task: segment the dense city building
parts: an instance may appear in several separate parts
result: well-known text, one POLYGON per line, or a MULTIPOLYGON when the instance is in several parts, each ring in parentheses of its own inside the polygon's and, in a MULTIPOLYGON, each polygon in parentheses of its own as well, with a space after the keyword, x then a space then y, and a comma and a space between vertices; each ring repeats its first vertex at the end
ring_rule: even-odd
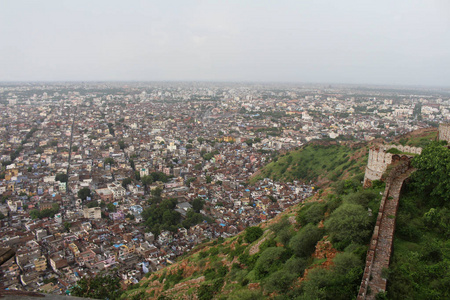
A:
POLYGON ((145 273, 160 269, 204 240, 233 236, 249 226, 264 222, 311 195, 315 189, 312 182, 281 182, 268 178, 249 184, 249 180, 263 166, 284 153, 317 139, 333 140, 337 142, 371 140, 379 137, 390 138, 418 129, 432 126, 450 119, 450 100, 448 95, 422 90, 402 90, 345 86, 314 86, 262 84, 150 83, 43 84, 0 84, 0 159, 2 163, 0 186, 0 247, 15 249, 16 257, 0 266, 0 285, 10 288, 64 294, 84 275, 94 275, 106 270, 114 270, 121 278, 124 285, 137 282, 145 273), (160 220, 175 218, 171 225, 151 224, 149 218, 163 200, 173 204, 171 212, 162 216, 160 220))

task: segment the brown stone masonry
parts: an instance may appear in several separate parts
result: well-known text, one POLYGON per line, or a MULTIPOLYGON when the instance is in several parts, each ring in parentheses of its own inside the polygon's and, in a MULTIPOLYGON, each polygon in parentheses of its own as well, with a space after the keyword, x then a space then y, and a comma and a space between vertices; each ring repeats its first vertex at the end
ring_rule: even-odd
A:
POLYGON ((393 240, 395 228, 395 222, 398 206, 400 193, 404 180, 410 176, 414 169, 410 167, 410 161, 408 160, 400 164, 391 171, 386 181, 386 187, 380 205, 380 207, 366 259, 366 264, 360 288, 357 299, 374 299, 379 292, 385 292, 387 281, 382 275, 383 269, 388 269, 393 245, 393 240))

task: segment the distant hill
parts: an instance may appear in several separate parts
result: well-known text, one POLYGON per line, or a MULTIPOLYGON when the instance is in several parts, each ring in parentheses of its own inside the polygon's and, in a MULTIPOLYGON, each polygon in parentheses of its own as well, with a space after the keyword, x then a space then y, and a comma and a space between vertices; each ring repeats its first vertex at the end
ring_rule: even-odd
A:
POLYGON ((394 143, 411 146, 418 147, 424 147, 430 143, 432 141, 436 140, 438 135, 438 131, 437 128, 426 128, 424 129, 420 129, 394 139, 394 143))
POLYGON ((296 180, 304 182, 314 181, 321 185, 363 172, 367 162, 367 155, 368 143, 342 143, 332 142, 314 141, 302 147, 301 149, 282 154, 277 157, 270 163, 263 168, 250 179, 251 185, 262 178, 270 178, 276 181, 292 181, 296 180))

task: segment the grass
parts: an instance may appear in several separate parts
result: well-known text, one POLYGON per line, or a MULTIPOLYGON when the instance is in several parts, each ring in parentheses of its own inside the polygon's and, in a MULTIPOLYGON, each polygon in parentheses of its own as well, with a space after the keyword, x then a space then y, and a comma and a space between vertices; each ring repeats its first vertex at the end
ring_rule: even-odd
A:
POLYGON ((314 260, 311 266, 315 266, 320 265, 327 261, 327 258, 317 259, 318 258, 314 259, 314 260))
POLYGON ((431 141, 436 140, 438 132, 436 131, 432 132, 431 132, 423 136, 418 136, 409 138, 406 144, 409 146, 420 147, 424 147, 430 143, 431 141))
MULTIPOLYGON (((448 223, 440 221, 435 224, 427 224, 426 213, 430 210, 432 202, 422 200, 428 198, 423 194, 419 194, 407 186, 400 199, 394 242, 393 253, 388 273, 388 294, 390 298, 419 299, 450 299, 450 272, 450 244, 448 240, 448 233, 442 230, 448 223)), ((444 207, 434 207, 439 210, 444 207)))
POLYGON ((333 144, 326 145, 318 144, 309 144, 299 150, 293 151, 280 156, 262 169, 260 174, 254 177, 250 180, 250 184, 254 184, 258 180, 265 178, 270 178, 277 181, 292 181, 294 180, 305 181, 315 180, 320 177, 324 178, 328 176, 328 179, 333 181, 342 178, 344 170, 351 170, 350 173, 359 173, 366 163, 366 159, 351 159, 357 151, 365 151, 365 148, 361 148, 353 149, 345 145, 333 144))

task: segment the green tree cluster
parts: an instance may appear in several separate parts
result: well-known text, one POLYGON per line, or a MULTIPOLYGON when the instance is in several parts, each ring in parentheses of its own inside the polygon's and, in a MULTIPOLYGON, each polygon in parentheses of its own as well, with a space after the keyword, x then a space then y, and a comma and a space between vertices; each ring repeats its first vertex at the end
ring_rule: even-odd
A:
POLYGON ((91 190, 89 188, 85 187, 81 189, 77 192, 77 196, 82 200, 85 201, 87 197, 89 197, 91 194, 91 190))
POLYGON ((57 174, 55 177, 55 181, 66 182, 67 184, 68 180, 68 176, 69 175, 65 174, 59 173, 61 174, 57 174))
POLYGON ((120 282, 120 278, 110 275, 99 274, 91 278, 86 276, 80 279, 70 290, 71 296, 86 298, 103 299, 119 299, 123 292, 121 288, 120 282))
POLYGON ((178 228, 181 224, 181 214, 175 210, 177 202, 177 199, 165 199, 158 203, 154 203, 148 208, 143 211, 142 216, 145 221, 146 226, 153 234, 158 235, 162 230, 166 230, 176 232, 178 228))
POLYGON ((59 212, 60 208, 58 204, 57 203, 53 203, 51 209, 45 209, 41 211, 37 209, 31 210, 29 214, 32 219, 52 218, 59 212))
POLYGON ((250 227, 246 228, 244 237, 246 241, 246 242, 251 243, 255 241, 260 238, 263 234, 264 232, 260 227, 256 226, 252 227, 250 227))

